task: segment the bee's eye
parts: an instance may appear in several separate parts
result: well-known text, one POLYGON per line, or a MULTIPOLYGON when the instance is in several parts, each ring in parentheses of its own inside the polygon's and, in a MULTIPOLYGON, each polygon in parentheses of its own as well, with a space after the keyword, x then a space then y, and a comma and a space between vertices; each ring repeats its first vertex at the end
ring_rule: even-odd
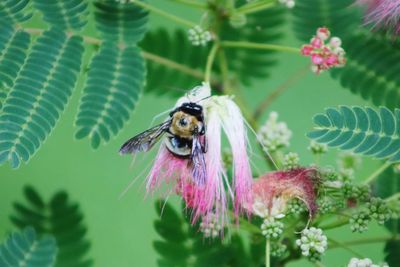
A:
POLYGON ((179 121, 179 125, 183 127, 187 126, 188 122, 186 118, 181 118, 179 121))

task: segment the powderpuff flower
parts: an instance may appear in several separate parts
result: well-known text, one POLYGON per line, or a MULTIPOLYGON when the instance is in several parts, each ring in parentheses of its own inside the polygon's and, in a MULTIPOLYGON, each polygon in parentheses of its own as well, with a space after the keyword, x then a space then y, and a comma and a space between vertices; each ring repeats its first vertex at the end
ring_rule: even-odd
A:
POLYGON ((185 202, 187 207, 191 209, 193 223, 202 218, 207 225, 206 219, 212 216, 214 224, 223 226, 227 217, 226 213, 228 202, 232 201, 236 216, 243 212, 252 202, 251 188, 252 184, 252 175, 247 153, 248 144, 245 122, 241 112, 230 96, 211 96, 211 89, 207 83, 203 83, 203 85, 195 88, 190 94, 179 99, 176 106, 180 106, 184 103, 194 102, 202 105, 206 127, 205 136, 207 150, 204 154, 205 174, 204 182, 199 183, 193 170, 195 163, 191 158, 177 157, 168 150, 164 141, 161 146, 147 180, 147 191, 151 192, 165 184, 171 185, 173 191, 180 195, 185 202), (222 132, 224 132, 230 144, 232 155, 232 184, 228 180, 223 161, 221 142, 222 132))
POLYGON ((295 199, 301 200, 307 207, 309 211, 310 217, 314 215, 317 209, 315 190, 319 179, 319 175, 315 168, 299 168, 286 171, 277 171, 268 173, 254 181, 253 186, 253 196, 254 200, 251 209, 254 215, 264 218, 272 217, 279 218, 283 217, 287 211, 289 201, 295 199))
POLYGON ((286 5, 286 7, 290 9, 294 7, 295 5, 295 1, 293 0, 279 0, 279 4, 280 3, 284 5, 286 5))
POLYGON ((366 6, 366 12, 364 18, 366 24, 371 24, 375 28, 383 28, 395 33, 396 34, 400 33, 400 0, 358 0, 355 2, 361 5, 366 6))
POLYGON ((344 49, 341 47, 342 43, 340 38, 336 37, 330 38, 331 34, 329 30, 325 26, 317 29, 316 35, 311 39, 309 44, 303 45, 301 49, 301 55, 310 57, 312 65, 311 69, 313 72, 318 74, 325 70, 335 67, 342 67, 345 65, 346 61, 344 49))
POLYGON ((312 228, 303 230, 301 234, 301 238, 296 240, 296 245, 300 247, 302 255, 308 257, 312 260, 319 261, 320 256, 325 252, 328 246, 327 237, 320 228, 310 227, 312 228))

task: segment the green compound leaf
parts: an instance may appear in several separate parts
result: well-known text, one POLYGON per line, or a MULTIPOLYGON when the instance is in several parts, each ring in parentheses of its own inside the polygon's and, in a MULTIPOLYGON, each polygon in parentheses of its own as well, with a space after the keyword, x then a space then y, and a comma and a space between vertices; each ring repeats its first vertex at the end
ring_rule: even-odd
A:
MULTIPOLYGON (((236 29, 227 23, 223 26, 221 38, 223 40, 236 41, 242 41, 259 43, 278 44, 283 36, 281 27, 284 23, 285 19, 285 8, 278 6, 261 11, 247 16, 246 26, 236 29)), ((237 77, 243 84, 248 85, 255 79, 264 79, 267 77, 272 66, 276 64, 275 51, 260 50, 254 49, 230 49, 226 48, 226 56, 228 60, 228 68, 237 73, 237 77)), ((244 4, 247 2, 242 0, 237 2, 239 2, 239 6, 244 4)))
POLYGON ((43 19, 47 22, 52 26, 62 29, 79 30, 87 23, 87 19, 88 11, 87 9, 88 5, 85 0, 32 0, 35 8, 41 11, 43 15, 43 19))
MULTIPOLYGON (((356 9, 354 4, 354 0, 337 0, 333 1, 329 0, 296 0, 296 4, 293 10, 293 29, 298 39, 302 41, 308 42, 316 33, 317 28, 325 26, 329 28, 333 35, 342 38, 346 35, 353 32, 361 23, 361 15, 360 10, 356 9)), ((347 44, 345 41, 345 49, 347 48, 347 44)))
POLYGON ((182 30, 177 30, 171 34, 162 28, 148 33, 139 45, 147 52, 188 67, 195 71, 199 71, 198 77, 194 77, 194 74, 185 73, 160 64, 151 60, 147 60, 146 64, 147 68, 147 82, 145 88, 146 92, 154 92, 158 95, 167 93, 173 95, 182 95, 182 90, 186 90, 198 85, 203 76, 199 69, 204 68, 209 48, 205 47, 197 47, 190 44, 186 32, 182 30))
POLYGON ((143 37, 147 29, 148 16, 148 12, 132 3, 123 3, 113 0, 99 0, 94 2, 95 10, 95 20, 97 28, 100 32, 103 38, 109 42, 124 43, 127 45, 131 45, 140 41, 143 37))
POLYGON ((359 95, 363 98, 371 101, 375 106, 384 105, 393 110, 395 108, 400 106, 400 79, 399 75, 400 67, 397 63, 400 59, 400 51, 394 47, 390 40, 367 34, 360 33, 352 36, 347 39, 346 54, 348 60, 345 68, 335 69, 331 72, 333 77, 339 79, 342 86, 348 89, 353 93, 359 95))
POLYGON ((400 248, 400 241, 398 240, 391 240, 386 243, 385 248, 384 250, 386 254, 385 258, 385 262, 391 266, 397 266, 400 261, 400 252, 399 254, 400 248))
POLYGON ((26 21, 32 17, 32 13, 31 12, 27 13, 25 9, 28 5, 30 0, 4 0, 0 2, 0 21, 2 21, 10 24, 14 24, 26 21))
POLYGON ((102 140, 106 142, 109 141, 110 137, 118 133, 129 118, 136 105, 137 100, 141 94, 145 80, 145 68, 144 61, 137 47, 129 47, 121 49, 109 43, 105 43, 101 47, 99 52, 93 59, 90 65, 87 82, 84 91, 76 122, 78 129, 76 133, 76 138, 81 139, 87 137, 91 138, 91 144, 93 148, 97 148, 102 140))
POLYGON ((192 225, 188 215, 183 211, 182 215, 178 214, 171 205, 162 201, 156 202, 156 208, 160 218, 155 221, 155 229, 162 239, 154 242, 153 245, 159 255, 158 266, 163 267, 220 267, 229 266, 234 267, 253 266, 247 253, 240 237, 236 234, 232 235, 230 241, 224 245, 218 238, 215 240, 205 239, 198 225, 192 225))
POLYGON ((20 69, 26 58, 28 49, 30 42, 30 37, 28 33, 21 31, 13 29, 8 23, 0 22, 0 108, 2 107, 2 103, 12 87, 20 69))
POLYGON ((57 254, 57 247, 55 239, 51 236, 45 236, 39 239, 33 227, 27 227, 21 232, 12 233, 5 242, 0 245, 0 266, 5 267, 50 267, 54 266, 55 261, 57 254))
POLYGON ((14 203, 14 213, 10 218, 13 223, 18 227, 23 228, 29 225, 33 226, 39 234, 50 234, 56 238, 59 249, 57 259, 54 266, 59 267, 66 267, 73 266, 88 267, 93 266, 93 261, 86 258, 90 248, 90 244, 85 237, 87 230, 83 222, 84 217, 80 209, 79 205, 70 201, 66 192, 62 191, 53 195, 50 201, 45 201, 34 188, 27 186, 24 190, 25 201, 21 203, 19 202, 14 203))
POLYGON ((27 162, 43 143, 54 127, 66 105, 75 85, 80 68, 83 51, 82 38, 75 36, 69 37, 64 33, 56 29, 52 29, 43 33, 32 47, 27 59, 19 72, 16 80, 4 103, 0 118, 0 164, 8 160, 13 168, 17 168, 22 161, 27 162))
POLYGON ((379 112, 371 108, 352 107, 342 106, 338 109, 334 108, 327 108, 325 114, 317 114, 313 120, 316 125, 313 131, 308 133, 308 137, 319 143, 324 143, 332 147, 337 147, 342 150, 353 150, 353 152, 367 156, 372 156, 379 159, 388 159, 389 162, 395 162, 400 161, 400 110, 396 109, 394 113, 384 107, 379 108, 379 112))

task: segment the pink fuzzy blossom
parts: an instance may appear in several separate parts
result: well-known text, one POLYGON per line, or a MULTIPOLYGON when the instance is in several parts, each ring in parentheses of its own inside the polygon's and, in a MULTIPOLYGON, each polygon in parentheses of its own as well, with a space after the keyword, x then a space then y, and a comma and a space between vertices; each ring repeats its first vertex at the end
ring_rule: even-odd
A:
POLYGON ((366 12, 364 18, 366 24, 371 24, 375 28, 383 28, 395 33, 396 34, 400 34, 400 0, 357 0, 356 3, 360 5, 366 6, 366 12))
POLYGON ((288 201, 296 198, 304 202, 309 211, 310 217, 314 215, 317 209, 315 190, 319 179, 318 170, 311 168, 298 168, 286 171, 277 171, 268 173, 255 180, 253 184, 253 188, 254 200, 251 209, 254 215, 265 218, 268 217, 283 217, 286 211, 288 201))
POLYGON ((205 154, 206 175, 204 183, 198 183, 193 175, 193 161, 189 158, 178 157, 170 153, 163 142, 147 179, 147 191, 152 192, 161 187, 171 188, 167 192, 174 192, 181 196, 187 207, 192 210, 192 219, 193 223, 200 219, 206 219, 212 213, 219 225, 223 226, 227 219, 226 211, 228 203, 232 201, 236 216, 246 211, 244 208, 252 204, 252 176, 247 153, 248 143, 244 119, 238 107, 229 96, 210 96, 211 89, 207 83, 193 90, 190 95, 180 98, 175 106, 179 106, 186 102, 196 102, 201 104, 203 108, 206 131, 205 136, 207 144, 207 150, 205 154), (232 184, 228 180, 222 158, 221 145, 222 132, 224 132, 230 144, 233 158, 233 167, 232 184))
POLYGON ((311 67, 312 71, 318 74, 325 70, 335 67, 342 67, 346 64, 345 52, 341 46, 341 42, 340 38, 336 37, 330 38, 330 32, 327 28, 323 27, 317 29, 316 35, 311 40, 309 44, 305 44, 301 49, 301 54, 305 56, 310 56, 312 65, 311 67))

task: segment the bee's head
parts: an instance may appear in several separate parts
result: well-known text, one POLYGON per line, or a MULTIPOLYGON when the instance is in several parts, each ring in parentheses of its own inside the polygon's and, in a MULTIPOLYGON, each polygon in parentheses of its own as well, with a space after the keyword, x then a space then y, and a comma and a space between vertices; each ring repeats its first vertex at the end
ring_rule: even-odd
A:
POLYGON ((180 111, 189 115, 196 117, 199 121, 203 121, 203 110, 202 106, 193 102, 186 102, 188 103, 183 103, 182 105, 178 107, 173 111, 170 114, 171 118, 176 112, 180 111))
POLYGON ((187 113, 183 111, 176 111, 172 116, 172 122, 170 130, 171 130, 173 134, 178 135, 185 138, 191 138, 194 134, 198 134, 202 131, 203 127, 203 122, 198 120, 196 116, 187 113))

